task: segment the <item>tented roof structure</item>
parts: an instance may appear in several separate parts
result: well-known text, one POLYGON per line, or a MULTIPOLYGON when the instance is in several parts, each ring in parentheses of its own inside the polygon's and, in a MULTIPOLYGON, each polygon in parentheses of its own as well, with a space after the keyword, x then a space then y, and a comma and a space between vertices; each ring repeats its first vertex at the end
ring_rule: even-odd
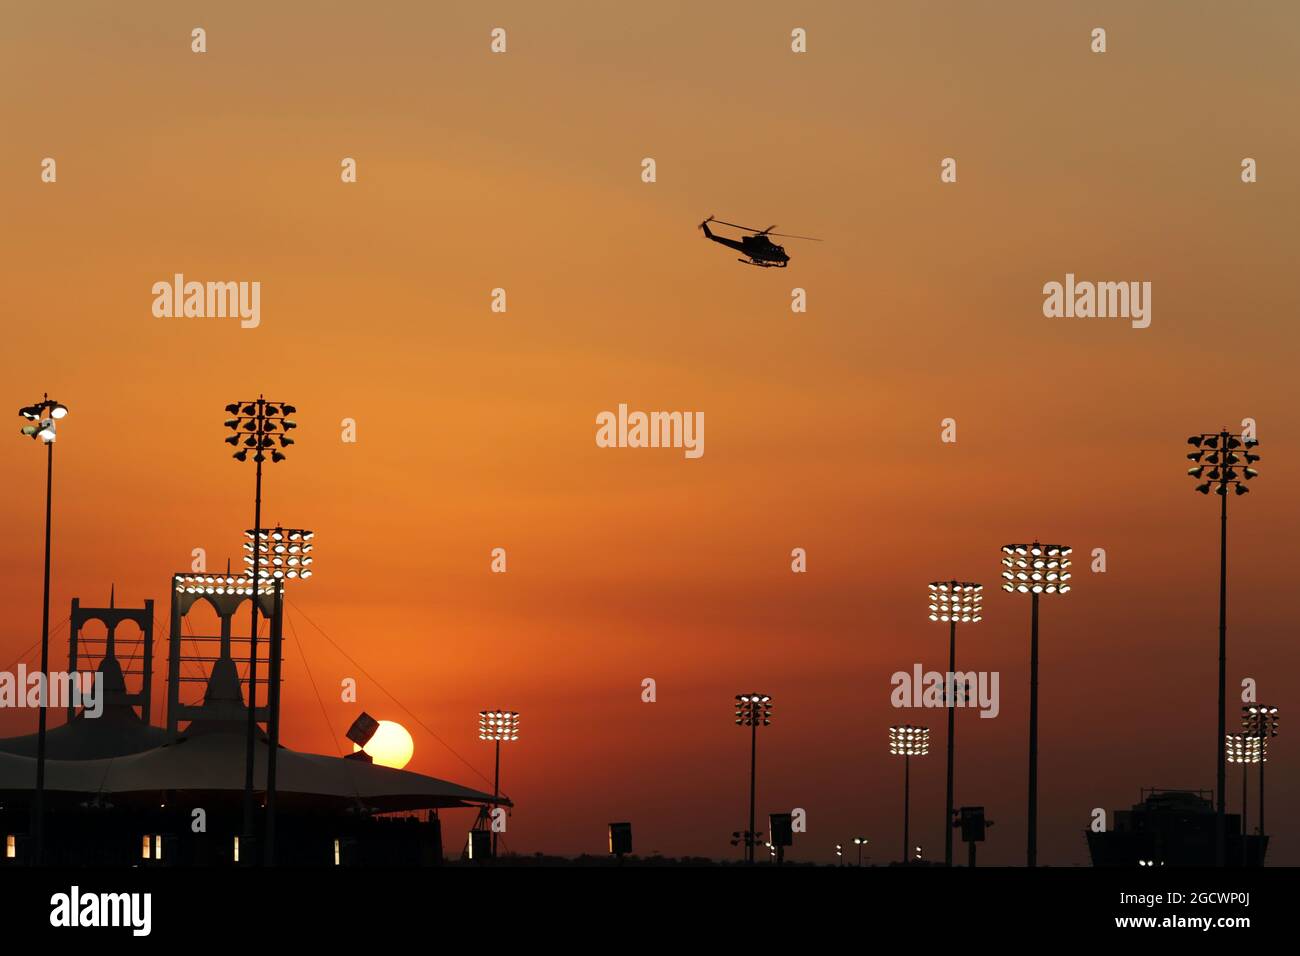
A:
MULTIPOLYGON (((152 799, 163 792, 228 792, 234 799, 244 792, 246 738, 240 733, 215 732, 182 737, 175 742, 143 752, 120 757, 91 760, 46 760, 46 790, 121 797, 134 794, 152 799)), ((281 747, 277 755, 276 792, 283 806, 295 805, 334 809, 362 806, 375 812, 470 806, 494 802, 492 795, 421 774, 374 765, 364 761, 302 753, 281 747)), ((0 791, 31 791, 35 777, 35 760, 10 754, 0 754, 0 791)), ((257 741, 254 783, 258 790, 265 790, 267 742, 257 741)), ((511 805, 504 797, 495 802, 511 805)))
MULTIPOLYGON (((145 724, 130 705, 123 702, 125 683, 116 658, 106 657, 100 668, 104 675, 105 707, 98 719, 79 714, 71 722, 47 732, 46 790, 98 797, 156 799, 162 792, 228 794, 234 799, 242 798, 246 776, 247 711, 234 662, 226 657, 215 662, 199 714, 174 741, 163 729, 145 724)), ((281 746, 277 752, 276 791, 280 806, 339 811, 361 807, 373 812, 462 807, 483 804, 511 805, 509 800, 425 775, 374 765, 368 761, 297 752, 281 746)), ((35 734, 0 740, 0 793, 29 793, 35 788, 35 734)), ((259 726, 256 739, 254 787, 264 793, 269 742, 259 726)))
MULTIPOLYGON (((98 669, 103 675, 104 706, 102 714, 96 718, 87 717, 82 713, 66 724, 48 730, 46 740, 46 759, 83 760, 131 754, 159 746, 167 741, 166 730, 146 724, 126 700, 126 686, 121 667, 116 657, 106 657, 98 669)), ((37 733, 9 738, 0 738, 0 752, 32 757, 37 753, 37 733)))

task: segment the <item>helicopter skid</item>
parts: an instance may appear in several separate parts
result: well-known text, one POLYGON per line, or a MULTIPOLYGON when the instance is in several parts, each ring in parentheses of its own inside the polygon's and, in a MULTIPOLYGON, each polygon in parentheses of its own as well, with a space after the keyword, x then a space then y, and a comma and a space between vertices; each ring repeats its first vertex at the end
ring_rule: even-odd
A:
POLYGON ((737 259, 738 262, 753 265, 762 268, 787 268, 788 262, 775 263, 751 259, 737 259))

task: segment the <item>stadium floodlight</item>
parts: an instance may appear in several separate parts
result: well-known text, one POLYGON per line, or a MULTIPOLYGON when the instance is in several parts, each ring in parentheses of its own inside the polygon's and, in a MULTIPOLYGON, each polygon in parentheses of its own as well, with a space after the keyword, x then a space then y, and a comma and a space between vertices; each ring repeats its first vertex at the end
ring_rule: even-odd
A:
MULTIPOLYGON (((495 761, 493 801, 493 810, 498 806, 500 770, 500 748, 502 742, 513 742, 519 740, 519 713, 514 711, 496 709, 479 711, 479 740, 494 742, 495 761)), ((494 826, 492 831, 491 854, 494 859, 497 854, 497 832, 494 826)))
MULTIPOLYGON (((43 444, 47 453, 47 477, 45 503, 44 579, 40 662, 41 674, 49 675, 49 617, 50 591, 53 451, 56 438, 56 422, 66 417, 68 410, 63 404, 51 399, 46 392, 40 401, 20 408, 17 413, 29 423, 21 427, 21 434, 43 444)), ((33 835, 33 862, 39 866, 43 860, 45 770, 47 742, 47 713, 48 695, 42 695, 38 711, 36 781, 31 811, 33 835)))
POLYGON ((243 545, 245 553, 243 559, 251 576, 256 565, 258 577, 264 580, 307 580, 313 576, 314 532, 305 529, 283 528, 277 525, 273 530, 244 531, 246 540, 243 545))
POLYGON ((1212 489, 1220 498, 1219 654, 1218 683, 1216 793, 1216 864, 1226 866, 1225 794, 1226 778, 1226 621, 1227 504, 1230 488, 1237 497, 1249 492, 1246 483, 1259 474, 1255 467, 1261 457, 1254 452, 1259 443, 1253 433, 1244 432, 1237 435, 1223 428, 1219 433, 1203 433, 1190 436, 1187 441, 1195 450, 1186 455, 1192 464, 1188 471, 1189 476, 1198 481, 1195 491, 1208 496, 1212 489))
POLYGON ((929 751, 930 728, 908 725, 889 727, 889 738, 890 754, 904 757, 905 778, 902 863, 906 865, 910 862, 908 857, 910 818, 910 759, 914 756, 926 756, 929 751))
POLYGON ((1071 589, 1071 547, 1059 544, 1042 544, 1036 540, 1027 544, 1009 544, 1002 547, 1003 591, 1031 594, 1030 698, 1027 836, 1027 866, 1035 868, 1037 841, 1038 738, 1039 599, 1042 594, 1068 594, 1071 589))
MULTIPOLYGON (((264 463, 268 457, 273 464, 285 459, 285 455, 275 446, 278 440, 282 448, 293 443, 286 439, 284 433, 297 425, 286 417, 296 411, 296 407, 280 402, 270 402, 260 395, 256 400, 230 403, 225 406, 227 416, 223 424, 233 432, 223 442, 239 447, 231 456, 241 462, 248 461, 250 450, 255 464, 255 500, 252 539, 259 540, 261 530, 262 472, 264 463)), ((244 834, 251 845, 253 838, 255 805, 254 800, 254 757, 257 732, 256 716, 257 661, 259 600, 250 600, 251 611, 248 686, 244 803, 244 834)), ((253 580, 262 580, 259 551, 254 551, 251 573, 253 580)), ((267 856, 273 851, 268 840, 267 856)))
MULTIPOLYGON (((947 706, 947 763, 945 821, 951 820, 953 812, 954 790, 954 763, 955 709, 958 704, 957 697, 955 655, 956 629, 958 623, 979 623, 982 619, 983 584, 952 580, 931 582, 928 586, 929 606, 929 619, 933 622, 940 622, 949 624, 949 663, 945 686, 945 702, 947 706)), ((952 829, 945 824, 945 866, 952 866, 952 829)))
POLYGON ((1279 711, 1276 706, 1257 704, 1248 704, 1242 706, 1242 728, 1248 734, 1263 740, 1259 770, 1259 784, 1258 825, 1261 836, 1266 835, 1265 822, 1265 765, 1267 761, 1268 740, 1277 737, 1279 732, 1279 711))
POLYGON ((756 733, 758 726, 770 726, 772 712, 770 696, 763 694, 735 694, 735 724, 751 728, 751 752, 749 826, 744 836, 745 860, 747 864, 753 864, 755 845, 757 841, 756 826, 756 733))

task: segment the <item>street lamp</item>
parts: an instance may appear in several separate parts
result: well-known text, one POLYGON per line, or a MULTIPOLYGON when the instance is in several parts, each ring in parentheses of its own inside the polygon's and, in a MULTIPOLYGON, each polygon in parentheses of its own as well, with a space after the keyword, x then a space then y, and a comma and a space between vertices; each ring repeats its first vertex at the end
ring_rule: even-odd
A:
MULTIPOLYGON (((1277 707, 1257 704, 1250 704, 1242 706, 1242 725, 1247 734, 1263 740, 1262 757, 1267 758, 1267 740, 1278 736, 1279 712, 1277 707)), ((1259 821, 1258 825, 1261 836, 1265 836, 1264 793, 1264 772, 1266 759, 1261 759, 1259 763, 1259 821)))
POLYGON ((1190 436, 1186 441, 1196 449, 1185 456, 1192 464, 1188 471, 1189 476, 1201 482, 1194 487, 1197 492, 1207 495, 1213 490, 1221 499, 1219 609, 1219 644, 1217 750, 1216 864, 1226 866, 1225 841, 1225 789, 1226 775, 1225 758, 1226 720, 1226 573, 1227 551, 1227 504, 1229 487, 1237 497, 1248 493, 1249 489, 1243 482, 1253 479, 1259 473, 1253 466, 1261 460, 1253 450, 1259 443, 1253 436, 1233 434, 1225 429, 1218 433, 1206 433, 1190 436))
MULTIPOLYGON (((295 443, 287 434, 297 428, 297 423, 288 417, 298 411, 294 405, 277 402, 270 402, 261 396, 253 401, 232 403, 224 406, 228 416, 224 424, 233 432, 223 440, 238 449, 231 456, 241 462, 248 461, 250 451, 256 466, 254 522, 252 540, 258 540, 261 530, 261 496, 263 463, 269 458, 274 463, 284 460, 283 450, 295 443)), ((251 612, 248 684, 249 691, 248 708, 243 829, 246 844, 252 846, 254 825, 254 778, 256 726, 256 688, 259 602, 255 597, 250 602, 251 612)), ((251 574, 255 581, 262 580, 260 551, 254 551, 251 574)), ((256 854, 248 854, 248 860, 254 861, 256 854)))
MULTIPOLYGON (((479 711, 479 739, 494 742, 495 758, 493 805, 495 810, 499 793, 500 757, 500 746, 502 742, 511 742, 519 740, 519 713, 514 711, 494 710, 479 711)), ((497 856, 497 832, 494 825, 492 831, 492 858, 497 856)))
POLYGON ((909 862, 908 857, 910 818, 910 759, 914 756, 926 756, 929 751, 929 728, 904 725, 889 727, 889 743, 891 755, 900 755, 904 757, 905 771, 905 787, 902 861, 905 865, 909 862))
POLYGON ((1247 794, 1248 766, 1252 764, 1260 764, 1261 768, 1266 759, 1266 746, 1267 738, 1245 733, 1226 735, 1225 742, 1226 762, 1242 765, 1242 805, 1241 815, 1242 863, 1245 867, 1249 862, 1247 843, 1248 828, 1247 823, 1247 794))
POLYGON ((1027 867, 1036 867, 1037 829, 1037 790, 1038 700, 1038 634, 1039 600, 1041 594, 1067 594, 1070 590, 1071 548, 1065 545, 1043 544, 1036 541, 1028 544, 1013 544, 1002 546, 1003 591, 1031 594, 1031 638, 1027 850, 1027 867))
POLYGON ((48 665, 52 502, 52 457, 56 434, 56 423, 68 414, 67 406, 50 399, 45 392, 41 401, 19 409, 19 415, 31 423, 22 427, 21 434, 41 442, 47 450, 47 475, 45 521, 44 575, 41 644, 41 673, 46 683, 46 690, 39 701, 36 782, 32 808, 32 825, 34 840, 34 862, 39 865, 43 859, 44 805, 44 785, 47 735, 47 712, 49 681, 48 665))
POLYGON ((863 848, 870 842, 868 838, 862 837, 853 837, 853 842, 858 848, 858 867, 861 867, 863 862, 862 858, 863 848))
POLYGON ((948 623, 949 629, 949 662, 946 682, 947 728, 947 767, 945 821, 945 866, 952 866, 952 828, 947 825, 953 815, 954 785, 954 742, 956 695, 955 637, 958 622, 977 623, 982 620, 982 584, 952 580, 929 583, 929 619, 934 622, 948 623))
POLYGON ((835 851, 837 858, 837 865, 843 865, 843 844, 835 844, 835 851))
POLYGON ((750 727, 751 731, 751 760, 749 826, 745 836, 746 862, 750 864, 754 862, 756 774, 756 731, 759 726, 769 726, 771 722, 771 697, 763 694, 744 694, 735 696, 735 725, 750 727))

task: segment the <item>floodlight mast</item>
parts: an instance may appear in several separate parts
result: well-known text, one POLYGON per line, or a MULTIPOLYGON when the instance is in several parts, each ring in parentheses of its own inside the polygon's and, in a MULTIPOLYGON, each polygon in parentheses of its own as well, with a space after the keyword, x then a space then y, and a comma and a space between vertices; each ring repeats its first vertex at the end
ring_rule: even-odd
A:
MULTIPOLYGON (((260 396, 254 401, 230 403, 224 407, 229 416, 224 423, 233 432, 223 440, 233 446, 241 446, 231 456, 240 462, 246 461, 251 450, 256 467, 255 481, 254 538, 255 543, 261 530, 262 467, 269 450, 272 463, 284 460, 285 456, 281 450, 295 444, 287 433, 297 427, 297 423, 288 417, 298 411, 294 405, 278 402, 271 402, 260 396)), ((251 601, 245 775, 243 831, 246 845, 253 846, 255 825, 254 778, 256 731, 256 695, 259 603, 257 591, 262 578, 259 553, 255 548, 252 572, 254 596, 251 601)), ((246 858, 249 865, 256 865, 257 853, 248 853, 246 858)))
POLYGON ((1038 734, 1039 615, 1039 598, 1041 594, 1066 594, 1071 590, 1070 555, 1073 551, 1068 545, 1042 544, 1036 540, 1027 544, 1010 544, 1002 547, 1003 590, 1008 592, 1027 593, 1031 595, 1030 713, 1029 720, 1028 794, 1026 865, 1031 868, 1036 866, 1037 848, 1038 734))
POLYGON ((949 661, 945 695, 947 707, 947 755, 945 833, 945 866, 952 867, 953 840, 951 827, 946 825, 953 815, 954 787, 954 747, 956 692, 955 642, 957 622, 976 623, 982 620, 982 584, 953 580, 929 583, 929 619, 934 622, 943 622, 949 624, 949 661))
POLYGON ((910 804, 910 757, 915 756, 926 756, 929 751, 929 728, 909 725, 889 727, 891 755, 903 756, 905 769, 902 864, 907 866, 909 862, 910 804))
POLYGON ((268 580, 274 584, 274 616, 272 620, 268 683, 268 731, 269 745, 266 774, 264 863, 268 866, 275 866, 275 849, 277 790, 276 786, 281 704, 281 674, 284 586, 286 579, 306 579, 312 576, 311 568, 314 532, 298 528, 284 528, 278 525, 271 531, 246 530, 244 548, 252 554, 244 556, 244 562, 253 566, 247 572, 254 575, 264 556, 271 569, 262 572, 262 580, 268 580))
POLYGON ((735 725, 750 727, 751 733, 751 758, 750 779, 749 822, 744 841, 745 849, 745 862, 749 865, 753 865, 756 840, 756 733, 759 726, 770 726, 772 713, 771 697, 765 694, 752 693, 735 695, 735 725))
MULTIPOLYGON (((1279 711, 1276 706, 1257 704, 1250 704, 1242 706, 1242 727, 1249 735, 1259 738, 1261 742, 1261 758, 1259 762, 1258 805, 1259 832, 1262 838, 1266 835, 1265 822, 1265 804, 1264 800, 1265 768, 1267 754, 1268 740, 1278 736, 1279 728, 1279 711)), ((1261 865, 1264 844, 1261 839, 1261 865)))
MULTIPOLYGON (((500 761, 500 746, 502 741, 517 741, 519 737, 519 712, 498 709, 479 711, 479 740, 493 741, 495 754, 493 805, 494 810, 498 807, 499 795, 500 761)), ((497 831, 493 825, 491 843, 491 855, 494 860, 497 855, 497 831)))
POLYGON ((1261 460, 1253 450, 1259 443, 1252 433, 1234 434, 1223 428, 1219 433, 1203 433, 1189 437, 1186 443, 1197 449, 1186 456, 1192 465, 1188 470, 1189 477, 1206 480, 1195 486, 1195 491, 1207 496, 1212 489, 1221 499, 1220 529, 1219 646, 1216 789, 1216 866, 1226 866, 1226 820, 1225 797, 1226 774, 1226 590, 1227 532, 1227 504, 1229 487, 1238 497, 1249 492, 1245 483, 1259 474, 1253 466, 1261 460))
POLYGON ((42 625, 41 640, 41 673, 46 682, 47 692, 41 696, 38 711, 38 726, 36 782, 31 810, 31 822, 33 833, 33 859, 36 866, 43 862, 44 840, 44 804, 49 666, 49 620, 52 508, 52 466, 54 445, 56 438, 56 422, 67 416, 69 410, 61 403, 50 399, 47 392, 40 401, 19 409, 18 414, 27 421, 37 423, 22 426, 21 434, 44 443, 47 454, 47 468, 42 625))

